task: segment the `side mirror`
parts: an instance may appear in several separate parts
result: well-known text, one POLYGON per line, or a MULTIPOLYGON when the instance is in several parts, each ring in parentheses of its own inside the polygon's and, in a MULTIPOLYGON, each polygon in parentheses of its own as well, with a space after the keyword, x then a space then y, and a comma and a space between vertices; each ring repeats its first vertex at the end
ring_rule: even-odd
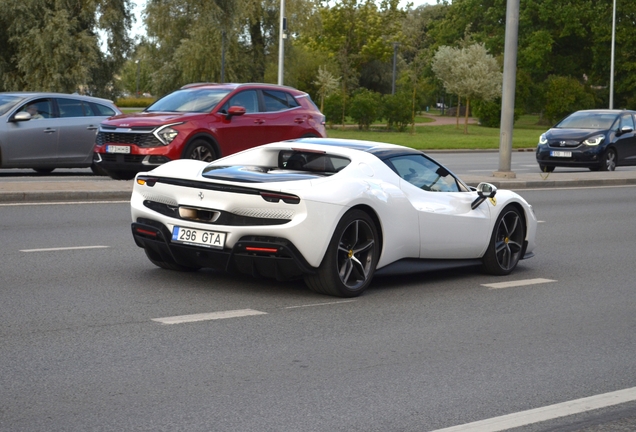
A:
POLYGON ((475 209, 485 201, 486 199, 495 197, 497 189, 494 185, 487 183, 482 182, 478 185, 476 189, 478 196, 471 204, 471 209, 475 209))
POLYGON ((622 126, 624 127, 620 128, 617 135, 622 135, 626 133, 629 133, 633 131, 633 128, 629 126, 622 126))
POLYGON ((19 112, 14 115, 11 120, 12 121, 18 122, 31 120, 31 116, 28 112, 24 111, 23 112, 19 112))
POLYGON ((225 119, 229 120, 234 116, 241 116, 245 114, 247 110, 243 107, 239 106, 231 106, 228 110, 228 112, 225 119))

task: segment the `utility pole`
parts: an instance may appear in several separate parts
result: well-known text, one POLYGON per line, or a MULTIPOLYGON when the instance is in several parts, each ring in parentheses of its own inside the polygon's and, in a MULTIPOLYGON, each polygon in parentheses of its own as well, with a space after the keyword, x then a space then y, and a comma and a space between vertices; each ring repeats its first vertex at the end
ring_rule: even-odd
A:
POLYGON ((616 0, 613 0, 613 16, 612 25, 611 60, 610 84, 609 103, 609 109, 613 109, 614 89, 614 74, 615 52, 615 38, 616 16, 616 0))
POLYGON ((518 37, 519 9, 519 0, 507 0, 504 58, 504 66, 502 90, 502 107, 500 129, 499 164, 499 170, 493 173, 493 177, 516 178, 516 174, 511 169, 512 136, 514 123, 515 92, 518 37))
POLYGON ((286 32, 285 6, 285 0, 280 0, 280 9, 279 42, 279 51, 278 74, 278 85, 283 85, 284 69, 284 40, 286 37, 285 30, 286 32))

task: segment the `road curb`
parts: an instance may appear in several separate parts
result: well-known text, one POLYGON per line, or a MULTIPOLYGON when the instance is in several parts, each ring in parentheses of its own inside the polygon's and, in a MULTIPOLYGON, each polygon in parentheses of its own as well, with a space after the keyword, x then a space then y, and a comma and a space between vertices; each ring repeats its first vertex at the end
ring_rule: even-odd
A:
POLYGON ((94 201, 111 201, 130 200, 131 195, 131 191, 43 191, 41 192, 29 191, 27 192, 0 192, 0 203, 21 203, 44 202, 65 202, 94 201))

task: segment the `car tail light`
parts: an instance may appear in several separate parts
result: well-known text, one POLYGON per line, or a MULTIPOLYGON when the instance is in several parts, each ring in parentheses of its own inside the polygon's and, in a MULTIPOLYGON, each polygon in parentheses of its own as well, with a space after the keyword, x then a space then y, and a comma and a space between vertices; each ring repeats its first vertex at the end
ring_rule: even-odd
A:
POLYGON ((263 199, 268 202, 276 203, 281 200, 285 203, 290 204, 300 204, 300 198, 294 195, 281 193, 271 192, 267 192, 261 191, 260 194, 263 199))
POLYGON ((139 176, 136 181, 137 183, 138 184, 143 186, 144 185, 151 187, 152 187, 156 184, 157 180, 156 178, 147 177, 139 176))

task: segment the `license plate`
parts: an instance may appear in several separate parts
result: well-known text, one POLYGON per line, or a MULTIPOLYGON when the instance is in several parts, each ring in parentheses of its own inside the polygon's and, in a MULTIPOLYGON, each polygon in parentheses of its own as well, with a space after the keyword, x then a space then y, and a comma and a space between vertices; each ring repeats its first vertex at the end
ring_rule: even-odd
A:
POLYGON ((551 151, 550 154, 553 157, 570 157, 572 156, 572 152, 570 151, 551 151))
POLYGON ((215 248, 222 249, 224 246, 226 233, 222 233, 198 229, 186 228, 187 227, 174 226, 172 234, 172 242, 200 246, 210 248, 215 248))
POLYGON ((106 147, 106 152, 109 153, 117 153, 130 154, 131 150, 130 146, 121 146, 109 145, 107 146, 106 147))

